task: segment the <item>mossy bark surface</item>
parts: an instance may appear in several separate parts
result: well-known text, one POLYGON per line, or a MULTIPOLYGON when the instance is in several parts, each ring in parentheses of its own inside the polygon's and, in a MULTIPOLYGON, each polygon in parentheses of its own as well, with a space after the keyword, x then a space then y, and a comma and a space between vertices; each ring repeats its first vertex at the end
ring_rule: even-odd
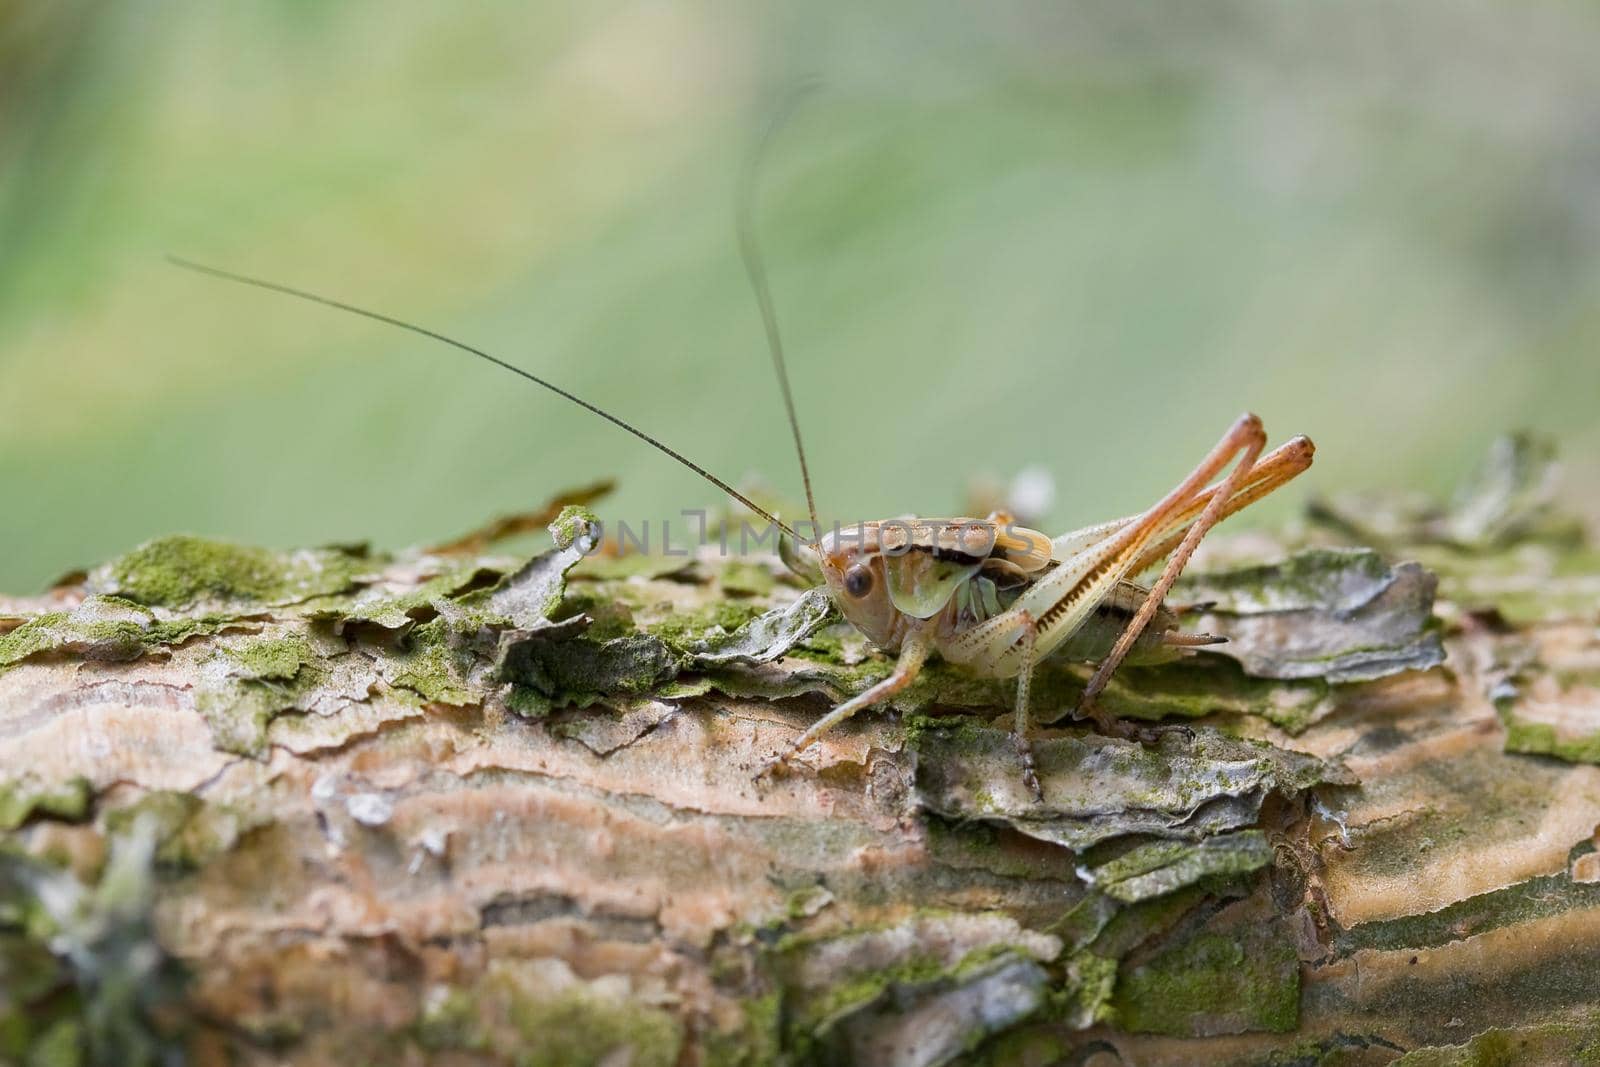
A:
POLYGON ((889 664, 839 622, 823 599, 760 558, 606 556, 582 511, 557 515, 544 551, 496 554, 487 536, 390 556, 348 546, 283 553, 177 537, 148 544, 37 597, 0 601, 0 1063, 1013 1064, 1403 1064, 1600 1063, 1600 567, 1586 537, 1553 508, 1536 443, 1510 441, 1452 507, 1393 500, 1320 503, 1310 524, 1213 543, 1173 600, 1211 603, 1195 625, 1232 638, 1224 652, 1120 673, 1104 704, 1124 716, 1181 725, 1146 744, 1095 735, 1068 716, 1088 669, 1056 663, 1038 684, 1040 803, 1023 786, 1007 732, 1011 688, 936 664, 890 708, 864 712, 772 781, 751 781, 760 766, 836 700, 882 677, 889 664))

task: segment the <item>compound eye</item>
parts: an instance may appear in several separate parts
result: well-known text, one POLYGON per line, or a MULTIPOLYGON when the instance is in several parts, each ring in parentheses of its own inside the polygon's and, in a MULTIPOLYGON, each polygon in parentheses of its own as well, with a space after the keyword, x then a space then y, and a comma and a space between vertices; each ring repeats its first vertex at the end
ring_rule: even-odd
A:
POLYGON ((867 595, 872 590, 874 578, 871 571, 866 565, 858 564, 852 566, 846 571, 843 582, 846 591, 853 597, 858 599, 867 595))

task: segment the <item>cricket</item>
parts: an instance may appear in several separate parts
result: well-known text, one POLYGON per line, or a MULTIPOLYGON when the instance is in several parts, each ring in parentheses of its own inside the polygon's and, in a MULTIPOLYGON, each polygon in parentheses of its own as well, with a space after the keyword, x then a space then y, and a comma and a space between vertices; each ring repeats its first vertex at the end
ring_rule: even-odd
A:
POLYGON ((789 569, 814 585, 823 584, 838 612, 875 647, 896 657, 889 675, 830 711, 756 772, 757 780, 780 769, 829 731, 866 708, 884 702, 913 683, 932 655, 979 676, 1016 680, 1013 733, 1021 775, 1036 801, 1043 795, 1031 751, 1029 692, 1034 669, 1049 656, 1097 664, 1072 714, 1107 734, 1147 740, 1154 731, 1107 716, 1095 702, 1121 663, 1159 663, 1226 640, 1180 630, 1181 617, 1194 609, 1167 606, 1166 596, 1205 535, 1224 519, 1271 493, 1312 465, 1314 445, 1302 435, 1263 455, 1267 438, 1260 418, 1241 415, 1191 471, 1169 492, 1141 514, 1085 527, 1055 537, 1020 526, 1002 511, 979 518, 902 518, 865 522, 823 534, 772 300, 745 196, 739 214, 739 246, 762 318, 800 469, 813 536, 804 539, 789 525, 698 463, 627 421, 515 364, 454 338, 402 319, 288 285, 170 256, 168 261, 188 270, 348 312, 447 344, 537 384, 615 425, 698 475, 782 532, 780 556, 789 569), (1136 580, 1159 565, 1161 571, 1148 587, 1136 580))

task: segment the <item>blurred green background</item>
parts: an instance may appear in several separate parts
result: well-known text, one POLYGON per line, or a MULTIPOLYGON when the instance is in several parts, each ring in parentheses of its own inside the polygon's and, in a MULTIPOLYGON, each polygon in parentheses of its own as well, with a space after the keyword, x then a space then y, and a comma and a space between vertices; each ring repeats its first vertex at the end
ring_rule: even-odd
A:
POLYGON ((776 101, 801 79, 820 82, 773 148, 762 176, 760 224, 824 511, 841 519, 956 510, 972 477, 1042 463, 1058 482, 1052 524, 1089 522, 1141 508, 1181 476, 1241 409, 1261 412, 1275 441, 1302 431, 1319 442, 1318 467, 1274 504, 1281 515, 1313 491, 1396 485, 1444 493, 1503 429, 1539 427, 1559 439, 1577 495, 1592 504, 1600 487, 1600 7, 1586 3, 921 3, 913 5, 704 3, 161 2, 106 3, 0 3, 0 589, 23 593, 153 535, 183 530, 275 546, 370 538, 386 546, 440 538, 602 475, 622 480, 603 517, 639 519, 718 502, 717 493, 608 425, 501 373, 382 326, 171 269, 166 251, 302 285, 416 319, 520 362, 638 423, 730 479, 799 488, 755 308, 740 268, 732 223, 739 172, 776 101))

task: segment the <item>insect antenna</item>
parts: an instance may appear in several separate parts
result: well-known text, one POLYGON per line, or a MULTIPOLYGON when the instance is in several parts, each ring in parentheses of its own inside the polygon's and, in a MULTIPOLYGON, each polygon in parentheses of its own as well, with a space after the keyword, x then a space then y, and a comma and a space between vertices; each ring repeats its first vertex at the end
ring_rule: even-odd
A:
POLYGON ((737 212, 738 243, 747 275, 758 304, 798 458, 814 540, 821 534, 808 464, 795 408, 774 304, 755 232, 754 215, 758 169, 771 143, 800 100, 815 87, 815 82, 807 82, 798 87, 779 105, 756 148, 747 161, 740 183, 737 212))
POLYGON ((718 477, 661 441, 614 415, 537 375, 468 344, 432 330, 391 316, 283 284, 241 274, 169 255, 169 262, 182 268, 221 279, 286 295, 340 310, 383 323, 444 343, 484 360, 545 388, 619 427, 682 465, 745 506, 792 538, 799 539, 790 527, 718 477))

